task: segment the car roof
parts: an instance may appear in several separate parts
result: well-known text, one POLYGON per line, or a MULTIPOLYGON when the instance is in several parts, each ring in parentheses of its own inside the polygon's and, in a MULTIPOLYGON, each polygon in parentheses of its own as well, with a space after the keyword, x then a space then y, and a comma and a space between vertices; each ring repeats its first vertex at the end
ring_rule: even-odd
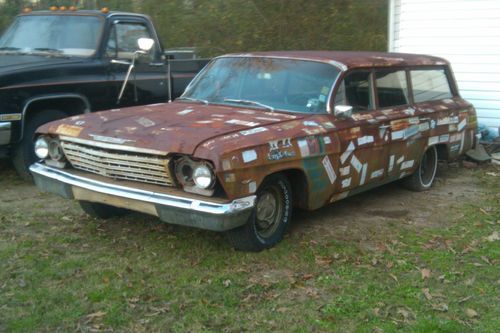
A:
POLYGON ((80 15, 93 16, 98 16, 106 18, 106 17, 118 15, 130 16, 141 17, 148 17, 147 15, 128 12, 112 11, 103 12, 100 10, 81 10, 67 10, 63 11, 59 10, 40 10, 24 13, 19 14, 19 16, 25 16, 48 15, 71 15, 76 16, 80 15))
POLYGON ((447 65, 449 62, 442 58, 432 56, 417 54, 380 52, 362 51, 270 51, 266 52, 237 53, 225 55, 222 57, 264 57, 319 61, 336 65, 345 70, 352 68, 381 67, 406 66, 419 66, 442 65, 447 65))

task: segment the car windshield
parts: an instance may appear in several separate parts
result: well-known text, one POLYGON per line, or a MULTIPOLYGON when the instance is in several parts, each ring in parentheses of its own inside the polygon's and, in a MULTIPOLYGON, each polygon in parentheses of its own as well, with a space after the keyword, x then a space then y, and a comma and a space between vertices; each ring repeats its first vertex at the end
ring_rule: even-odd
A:
POLYGON ((33 54, 42 53, 54 55, 71 56, 79 56, 88 57, 95 53, 102 28, 102 20, 94 16, 72 15, 33 15, 31 16, 20 16, 16 20, 0 39, 0 51, 9 52, 17 52, 25 54, 33 54))
POLYGON ((339 73, 338 69, 330 64, 312 61, 262 57, 223 57, 215 60, 206 67, 187 89, 181 98, 219 104, 242 105, 270 110, 279 110, 304 113, 326 113, 329 94, 339 73))

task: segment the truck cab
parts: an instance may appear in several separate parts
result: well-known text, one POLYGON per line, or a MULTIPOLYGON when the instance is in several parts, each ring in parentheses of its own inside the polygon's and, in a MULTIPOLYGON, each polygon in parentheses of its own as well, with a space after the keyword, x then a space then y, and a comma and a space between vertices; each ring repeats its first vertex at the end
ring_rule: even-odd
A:
POLYGON ((29 179, 28 166, 37 160, 33 153, 33 135, 38 126, 53 120, 106 109, 116 109, 129 106, 162 103, 179 96, 190 81, 208 61, 194 57, 187 59, 176 59, 176 52, 165 53, 154 26, 149 17, 145 15, 121 12, 84 10, 64 10, 51 8, 54 10, 29 12, 19 15, 0 38, 0 157, 11 157, 17 172, 25 179, 29 179), (137 53, 139 38, 150 38, 154 43, 149 52, 137 53), (124 81, 129 71, 129 78, 124 87, 124 81), (123 86, 123 95, 118 98, 123 86))

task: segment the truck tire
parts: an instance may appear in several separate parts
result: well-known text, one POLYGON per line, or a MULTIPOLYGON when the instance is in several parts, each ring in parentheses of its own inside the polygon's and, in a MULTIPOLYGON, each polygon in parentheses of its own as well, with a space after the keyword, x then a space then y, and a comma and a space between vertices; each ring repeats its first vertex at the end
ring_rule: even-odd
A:
POLYGON ((18 175, 23 179, 27 181, 32 181, 32 177, 29 171, 29 166, 37 161, 38 159, 34 152, 34 137, 36 129, 46 123, 59 119, 67 117, 67 114, 58 110, 45 110, 38 112, 30 118, 28 122, 24 124, 24 132, 22 140, 14 146, 13 153, 13 165, 18 175))
POLYGON ((281 241, 287 229, 291 219, 292 209, 292 193, 290 184, 287 178, 282 175, 277 174, 271 176, 264 181, 257 192, 256 204, 252 213, 246 224, 242 226, 228 231, 229 241, 236 250, 258 252, 272 247, 281 241))
POLYGON ((130 212, 126 209, 108 205, 106 204, 92 202, 86 201, 79 201, 80 206, 85 213, 91 217, 101 219, 109 219, 109 218, 122 216, 130 212))

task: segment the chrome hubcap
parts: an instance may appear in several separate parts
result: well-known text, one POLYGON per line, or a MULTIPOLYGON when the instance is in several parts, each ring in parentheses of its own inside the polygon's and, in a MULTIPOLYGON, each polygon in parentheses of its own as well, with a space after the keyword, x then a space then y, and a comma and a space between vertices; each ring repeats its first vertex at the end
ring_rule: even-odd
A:
POLYGON ((259 195, 256 206, 256 222, 257 232, 263 237, 268 237, 273 234, 278 225, 282 215, 283 206, 280 199, 280 192, 273 188, 270 188, 265 191, 259 195))

